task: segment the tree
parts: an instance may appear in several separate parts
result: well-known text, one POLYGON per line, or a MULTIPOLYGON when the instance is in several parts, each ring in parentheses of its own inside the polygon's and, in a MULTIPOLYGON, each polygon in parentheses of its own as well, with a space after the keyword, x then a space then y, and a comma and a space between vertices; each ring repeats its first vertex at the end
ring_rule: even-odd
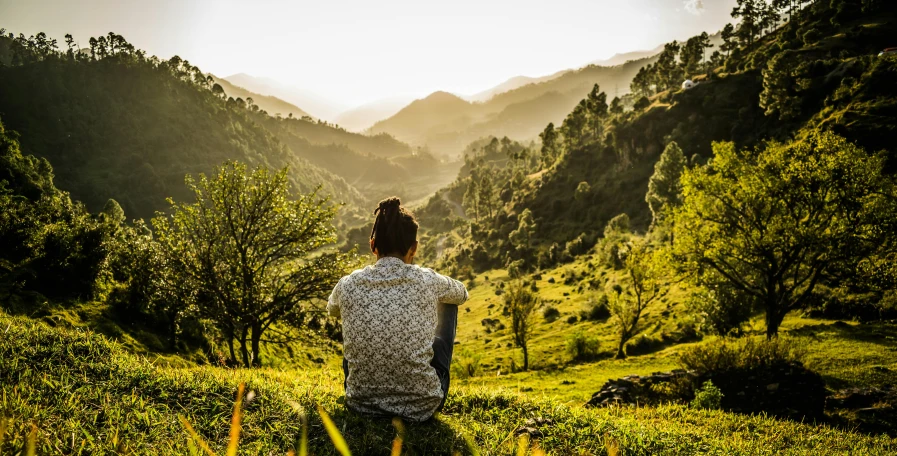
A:
POLYGON ((463 196, 462 203, 465 212, 469 217, 469 213, 473 213, 475 222, 478 222, 480 213, 479 195, 477 175, 473 171, 469 179, 466 191, 463 196))
POLYGON ((529 248, 531 243, 533 234, 535 233, 536 227, 532 213, 529 208, 525 208, 518 218, 518 228, 510 233, 509 238, 510 242, 518 249, 525 249, 529 248))
POLYGON ((515 281, 507 290, 504 295, 505 304, 510 314, 515 345, 523 351, 523 370, 527 371, 529 366, 528 347, 528 343, 532 335, 532 327, 540 301, 534 292, 525 284, 521 281, 515 281))
POLYGON ((483 172, 479 185, 477 188, 478 193, 477 198, 479 205, 482 209, 485 215, 488 215, 490 221, 491 221, 497 208, 497 198, 492 173, 488 172, 483 172))
POLYGON ((656 225, 672 208, 678 206, 681 202, 681 188, 680 177, 686 166, 686 160, 683 152, 675 141, 671 141, 664 150, 655 166, 655 171, 649 180, 647 193, 645 199, 648 204, 653 216, 652 226, 656 225))
POLYGON ((679 272, 696 285, 712 284, 720 278, 740 292, 751 297, 766 313, 767 338, 775 337, 783 319, 789 312, 805 305, 819 283, 828 280, 846 281, 892 242, 890 231, 896 214, 894 183, 882 174, 885 158, 870 154, 832 133, 812 133, 806 138, 786 144, 770 143, 761 151, 738 153, 732 143, 713 144, 714 156, 709 165, 685 171, 682 178, 683 204, 674 214, 674 262, 679 272))
POLYGON ((542 142, 541 151, 542 168, 546 169, 555 163, 559 154, 558 153, 558 134, 555 129, 553 123, 549 123, 541 133, 539 136, 542 142))
POLYGON ((332 222, 337 209, 314 192, 292 199, 286 168, 272 174, 264 166, 248 172, 245 165, 229 161, 217 170, 217 175, 209 178, 201 174, 197 181, 188 176, 186 182, 196 198, 194 203, 177 203, 171 200, 171 215, 160 215, 152 220, 159 241, 168 261, 185 280, 196 283, 199 315, 212 321, 231 343, 235 337, 239 342, 242 361, 246 367, 261 365, 260 343, 284 343, 297 339, 286 330, 303 326, 309 313, 319 312, 310 301, 325 298, 336 282, 352 265, 353 253, 343 253, 331 248, 337 238, 332 222))
POLYGON ((663 280, 663 274, 658 265, 659 261, 655 259, 656 253, 644 239, 633 239, 625 244, 625 249, 623 253, 623 262, 624 276, 620 283, 608 283, 606 293, 608 300, 608 308, 616 323, 619 334, 619 341, 616 357, 620 359, 625 358, 624 345, 642 330, 641 317, 647 307, 657 299, 666 294, 667 286, 663 280))
POLYGON ((765 0, 736 0, 736 6, 730 15, 734 18, 741 18, 741 21, 735 30, 735 35, 749 50, 753 49, 754 40, 759 36, 762 25, 762 17, 765 6, 765 0))
POLYGON ((682 83, 684 73, 677 60, 681 47, 677 41, 664 44, 664 49, 660 54, 654 65, 654 71, 659 91, 668 90, 677 87, 682 83))
POLYGON ((586 199, 591 189, 590 185, 585 181, 583 181, 578 184, 574 194, 574 199, 577 201, 581 201, 586 199))
POLYGON ((614 97, 611 102, 609 111, 613 114, 618 115, 624 113, 624 107, 622 101, 619 97, 614 97))
POLYGON ((724 51, 727 60, 732 50, 736 48, 737 44, 735 40, 735 28, 732 23, 727 23, 724 27, 721 32, 721 38, 723 42, 720 46, 720 51, 724 51))

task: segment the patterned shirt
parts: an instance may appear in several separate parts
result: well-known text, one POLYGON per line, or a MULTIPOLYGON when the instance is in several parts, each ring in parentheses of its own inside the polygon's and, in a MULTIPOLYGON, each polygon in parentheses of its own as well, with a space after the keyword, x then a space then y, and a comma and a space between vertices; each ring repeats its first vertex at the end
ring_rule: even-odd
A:
POLYGON ((438 274, 430 269, 406 264, 399 258, 383 257, 374 265, 355 271, 338 282, 329 299, 327 309, 332 316, 342 316, 344 356, 348 364, 348 376, 346 380, 346 401, 348 407, 363 413, 398 416, 420 421, 430 418, 438 407, 443 397, 440 380, 430 363, 433 356, 432 346, 437 326, 437 303, 460 304, 468 299, 467 290, 461 282, 438 274))

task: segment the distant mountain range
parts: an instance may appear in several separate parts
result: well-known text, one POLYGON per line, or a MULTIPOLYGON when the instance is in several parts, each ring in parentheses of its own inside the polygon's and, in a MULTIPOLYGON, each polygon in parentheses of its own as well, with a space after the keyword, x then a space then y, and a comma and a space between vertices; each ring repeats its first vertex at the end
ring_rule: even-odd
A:
MULTIPOLYGON (((596 82, 611 98, 629 93, 629 84, 639 69, 655 60, 657 56, 635 60, 612 67, 590 65, 580 69, 560 72, 502 92, 497 88, 492 90, 496 93, 483 102, 471 102, 453 94, 438 92, 412 103, 391 117, 376 123, 368 132, 373 133, 388 133, 400 140, 416 146, 426 146, 436 155, 457 156, 467 144, 486 135, 505 136, 522 141, 534 139, 549 122, 559 123, 590 90, 596 82)), ((505 87, 510 87, 527 81, 521 77, 504 82, 505 87)), ((476 95, 483 99, 489 91, 476 95)))
POLYGON ((288 117, 290 113, 297 118, 310 115, 295 105, 273 96, 256 93, 245 89, 232 83, 226 79, 211 75, 216 83, 220 84, 229 97, 246 99, 251 97, 254 103, 269 114, 275 116, 279 114, 284 117, 288 117))
MULTIPOLYGON (((344 111, 348 107, 328 100, 309 91, 268 78, 254 76, 244 73, 239 73, 223 78, 234 85, 259 94, 273 96, 299 107, 313 117, 328 120, 335 118, 337 114, 344 111)), ((288 113, 282 113, 285 117, 288 113)))
POLYGON ((463 97, 467 100, 473 102, 483 102, 487 101, 494 96, 530 84, 545 82, 554 79, 572 70, 562 70, 550 75, 541 77, 516 76, 494 87, 472 95, 463 97))
POLYGON ((634 51, 623 53, 618 53, 607 59, 593 61, 589 63, 590 65, 603 66, 615 66, 623 64, 630 61, 643 59, 649 57, 659 54, 665 46, 661 45, 651 50, 634 51))
POLYGON ((364 104, 341 113, 334 118, 334 123, 350 131, 361 132, 370 127, 378 121, 388 118, 395 114, 410 103, 414 99, 411 97, 393 97, 364 104))

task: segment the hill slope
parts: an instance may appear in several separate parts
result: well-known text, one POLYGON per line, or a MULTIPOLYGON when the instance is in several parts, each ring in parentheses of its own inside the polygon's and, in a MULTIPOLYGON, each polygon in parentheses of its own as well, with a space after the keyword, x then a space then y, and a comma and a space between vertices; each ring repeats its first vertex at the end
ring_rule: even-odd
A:
POLYGON ((309 191, 323 184, 325 192, 354 206, 360 201, 360 195, 343 180, 311 164, 292 153, 268 131, 252 120, 249 112, 235 105, 227 104, 193 82, 185 69, 166 62, 158 64, 124 55, 111 56, 101 60, 71 59, 62 55, 51 55, 40 60, 17 66, 0 67, 0 114, 9 128, 20 132, 23 152, 48 159, 56 171, 56 184, 85 203, 91 211, 99 211, 110 197, 118 200, 129 217, 148 217, 167 207, 166 196, 182 200, 189 196, 183 183, 185 174, 208 173, 226 160, 239 160, 249 164, 291 168, 291 179, 298 188, 309 191))
MULTIPOLYGON (((321 404, 333 418, 352 450, 361 453, 388 451, 397 432, 386 420, 368 419, 347 412, 337 401, 341 394, 341 375, 334 368, 315 371, 232 370, 207 367, 196 369, 160 368, 123 351, 120 346, 96 335, 0 315, 0 322, 7 337, 0 339, 0 382, 5 412, 13 419, 0 448, 5 454, 23 450, 32 423, 37 430, 35 441, 38 453, 71 453, 110 454, 150 448, 159 455, 188 453, 188 431, 177 421, 180 414, 215 451, 222 450, 228 439, 229 422, 238 382, 245 382, 250 395, 243 400, 240 448, 246 454, 282 454, 297 445, 304 416, 308 416, 308 443, 313 454, 335 454, 320 419, 311 411, 321 404)), ((508 454, 518 446, 510 436, 534 416, 551 420, 538 423, 538 447, 553 454, 605 454, 615 448, 625 454, 845 454, 887 454, 897 450, 897 440, 762 417, 692 410, 679 406, 631 409, 588 409, 566 407, 548 400, 533 400, 505 391, 454 387, 442 416, 423 424, 407 423, 402 442, 404 452, 416 454, 508 454)))
POLYGON ((291 113, 293 117, 299 118, 310 115, 298 107, 274 96, 258 94, 238 86, 225 79, 212 75, 214 81, 222 86, 226 95, 230 97, 243 99, 252 98, 255 105, 269 114, 273 116, 281 115, 287 118, 291 113))
POLYGON ((547 80, 539 80, 493 96, 487 101, 480 103, 471 103, 456 96, 442 92, 437 92, 421 100, 417 100, 393 116, 377 123, 369 130, 373 133, 387 132, 399 139, 414 145, 427 146, 437 155, 458 155, 467 144, 485 135, 506 136, 520 141, 534 139, 550 121, 557 125, 592 88, 594 84, 598 84, 613 97, 617 92, 620 96, 628 92, 628 86, 640 68, 652 62, 654 57, 630 62, 616 67, 589 66, 578 70, 568 71, 547 80))
POLYGON ((345 110, 344 106, 336 104, 309 91, 282 83, 268 78, 258 77, 243 73, 239 73, 225 77, 225 79, 237 86, 242 87, 253 92, 276 97, 301 107, 313 117, 329 120, 333 119, 341 112, 345 110))

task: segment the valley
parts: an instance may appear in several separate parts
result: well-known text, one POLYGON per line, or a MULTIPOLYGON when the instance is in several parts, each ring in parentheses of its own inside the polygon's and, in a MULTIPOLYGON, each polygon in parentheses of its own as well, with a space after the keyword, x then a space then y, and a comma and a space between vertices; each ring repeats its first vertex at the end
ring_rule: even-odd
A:
POLYGON ((89 38, 89 46, 0 29, 0 335, 0 454, 553 454, 894 454, 897 450, 897 87, 897 58, 892 52, 897 6, 882 0, 782 1, 736 0, 728 25, 691 36, 539 77, 517 76, 471 95, 439 90, 417 99, 401 95, 351 108, 298 85, 239 72, 220 78, 179 57, 154 57, 115 33, 89 38), (459 308, 445 407, 426 422, 365 416, 347 408, 343 372, 343 320, 326 313, 327 300, 340 277, 376 262, 368 246, 379 201, 396 195, 419 223, 412 262, 463 282, 470 297, 459 308))

